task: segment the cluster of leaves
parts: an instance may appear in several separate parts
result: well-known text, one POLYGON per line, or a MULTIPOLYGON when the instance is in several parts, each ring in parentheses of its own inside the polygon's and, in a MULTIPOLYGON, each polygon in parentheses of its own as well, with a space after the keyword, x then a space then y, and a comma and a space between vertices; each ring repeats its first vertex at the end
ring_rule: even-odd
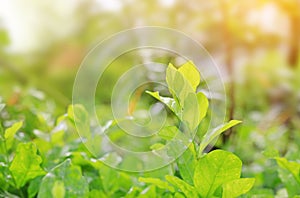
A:
MULTIPOLYGON (((214 129, 208 132, 203 136, 200 144, 197 144, 195 141, 187 145, 188 149, 183 154, 177 161, 178 172, 180 177, 169 175, 165 176, 166 181, 154 178, 140 178, 139 181, 155 185, 159 188, 166 189, 174 193, 174 197, 237 197, 249 191, 252 187, 254 183, 254 178, 240 178, 241 173, 242 163, 238 157, 233 154, 226 151, 216 150, 208 154, 203 154, 205 148, 217 138, 220 134, 236 124, 240 123, 240 121, 233 120, 214 129)), ((196 93, 197 88, 200 82, 200 76, 193 63, 189 61, 177 69, 170 63, 167 69, 166 79, 170 92, 173 98, 164 97, 160 96, 158 92, 147 92, 170 108, 170 109, 187 127, 189 131, 193 131, 199 125, 201 121, 206 115, 208 107, 208 101, 204 94, 200 92, 196 93)), ((177 129, 173 130, 164 130, 158 134, 163 138, 168 139, 175 138, 177 129)))
MULTIPOLYGON (((29 140, 30 136, 22 131, 26 128, 26 122, 16 122, 11 126, 5 129, 1 126, 0 130, 1 134, 0 161, 1 165, 0 178, 1 189, 0 194, 1 197, 95 197, 120 197, 128 192, 133 184, 133 178, 126 174, 115 170, 108 167, 92 157, 82 144, 75 131, 72 120, 73 116, 71 113, 72 107, 70 106, 68 113, 59 117, 53 126, 46 126, 40 127, 34 131, 35 137, 29 140), (42 127, 45 131, 39 131, 42 127), (118 178, 118 180, 112 179, 113 178, 118 178)), ((1 104, 2 113, 6 113, 4 104, 1 104)), ((42 122, 40 121, 36 127, 42 122)))
MULTIPOLYGON (((16 107, 0 104, 0 115, 3 120, 0 126, 1 143, 0 150, 0 196, 5 197, 125 197, 237 197, 259 196, 272 197, 272 195, 257 190, 250 191, 255 182, 254 178, 241 178, 242 162, 235 154, 222 150, 215 150, 206 154, 204 149, 215 140, 224 131, 241 122, 234 120, 229 122, 207 132, 201 137, 199 142, 193 141, 186 145, 187 149, 172 165, 155 171, 144 173, 131 173, 118 171, 107 166, 93 156, 85 147, 76 132, 73 110, 77 108, 84 110, 80 105, 70 106, 66 114, 58 117, 49 118, 47 114, 36 109, 32 110, 21 116, 9 116, 9 113, 17 111, 16 107)), ((205 116, 208 108, 208 101, 204 94, 195 91, 200 81, 200 76, 192 62, 188 62, 177 69, 170 64, 167 69, 166 80, 172 97, 163 97, 157 92, 146 92, 167 106, 185 126, 187 133, 183 133, 175 126, 168 126, 158 133, 161 138, 167 141, 177 138, 181 139, 190 138, 194 131, 205 116)), ((290 161, 272 153, 267 155, 279 164, 276 167, 281 182, 280 187, 281 191, 278 196, 300 197, 300 163, 296 161, 290 161)), ((154 150, 161 148, 165 142, 154 146, 150 147, 154 150)))
POLYGON ((273 197, 292 197, 296 194, 290 194, 287 186, 294 186, 295 192, 300 186, 284 184, 281 172, 276 160, 272 157, 266 156, 264 151, 268 152, 275 149, 279 152, 276 157, 283 156, 287 161, 299 163, 300 136, 298 132, 300 128, 298 108, 299 101, 298 90, 300 85, 297 76, 300 70, 290 70, 287 66, 285 61, 279 53, 275 52, 269 52, 257 63, 248 65, 244 68, 244 73, 238 73, 243 76, 244 81, 236 82, 235 92, 236 94, 236 102, 235 117, 239 117, 243 119, 243 124, 235 128, 235 133, 230 138, 226 145, 222 144, 222 148, 229 149, 239 156, 244 163, 243 171, 243 175, 256 178, 255 186, 251 191, 252 196, 273 197), (255 66, 260 65, 260 67, 255 66))

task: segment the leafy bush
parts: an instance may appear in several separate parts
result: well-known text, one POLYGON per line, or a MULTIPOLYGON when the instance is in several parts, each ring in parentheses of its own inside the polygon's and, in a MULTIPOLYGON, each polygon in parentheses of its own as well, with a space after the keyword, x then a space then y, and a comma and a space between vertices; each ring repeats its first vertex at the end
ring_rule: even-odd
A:
MULTIPOLYGON (((233 120, 207 132, 203 135, 197 135, 200 141, 192 140, 208 109, 208 101, 204 94, 195 90, 200 82, 200 76, 192 62, 189 61, 178 69, 170 64, 167 69, 166 76, 166 81, 172 97, 161 96, 159 92, 146 92, 164 105, 178 118, 180 125, 166 126, 156 134, 164 141, 153 144, 150 149, 154 152, 164 147, 170 141, 181 141, 186 148, 185 152, 170 165, 154 171, 142 173, 134 173, 118 171, 107 166, 89 152, 76 132, 75 122, 78 117, 74 116, 74 108, 82 112, 82 117, 86 113, 82 105, 70 106, 65 114, 57 117, 52 114, 47 113, 47 108, 39 103, 27 103, 31 108, 25 106, 6 106, 0 103, 0 110, 2 122, 0 129, 1 138, 0 157, 0 185, 2 197, 127 197, 220 197, 275 197, 300 197, 300 167, 299 158, 294 157, 290 160, 279 156, 276 150, 268 150, 264 152, 266 160, 271 164, 270 168, 274 168, 275 172, 265 172, 265 180, 273 178, 268 187, 260 186, 262 178, 254 174, 242 173, 242 162, 235 154, 222 150, 216 150, 206 153, 205 148, 214 142, 217 137, 228 129, 240 123, 240 121, 233 120), (246 178, 240 176, 245 174, 256 178, 246 178)), ((85 126, 89 121, 87 116, 79 118, 85 126)), ((176 153, 176 146, 169 148, 176 153)))

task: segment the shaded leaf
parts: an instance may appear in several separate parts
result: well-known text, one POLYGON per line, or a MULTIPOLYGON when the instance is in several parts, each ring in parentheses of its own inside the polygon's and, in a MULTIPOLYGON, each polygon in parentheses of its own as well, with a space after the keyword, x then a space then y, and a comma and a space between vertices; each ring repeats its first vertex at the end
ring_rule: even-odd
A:
POLYGON ((167 175, 166 177, 165 177, 168 182, 169 182, 177 188, 180 189, 183 194, 185 194, 186 197, 193 198, 198 198, 198 196, 197 192, 194 187, 190 185, 182 180, 174 176, 167 175))
POLYGON ((236 120, 232 120, 229 122, 221 125, 216 128, 215 128, 210 132, 206 133, 203 138, 199 147, 199 154, 201 157, 201 155, 206 147, 222 133, 229 129, 230 128, 242 122, 237 120, 236 120))
POLYGON ((300 169, 300 163, 289 161, 285 158, 275 158, 277 162, 278 165, 282 168, 287 170, 292 174, 296 181, 300 184, 300 179, 299 175, 300 169))
POLYGON ((76 104, 74 105, 70 105, 68 108, 68 115, 70 119, 75 125, 78 131, 83 138, 89 139, 91 135, 90 130, 90 124, 88 112, 86 110, 83 105, 76 104))
POLYGON ((182 120, 185 124, 186 123, 188 128, 191 133, 196 129, 199 123, 200 118, 199 105, 197 99, 197 97, 195 93, 189 93, 186 97, 183 103, 182 120))
POLYGON ((152 186, 149 186, 142 191, 139 195, 139 196, 136 197, 140 198, 148 198, 157 197, 156 193, 156 189, 154 185, 150 185, 152 186))
POLYGON ((27 190, 28 197, 31 198, 35 197, 39 190, 40 185, 42 178, 42 176, 38 176, 40 177, 37 177, 30 181, 30 183, 27 190))
POLYGON ((168 184, 168 183, 157 178, 144 178, 140 177, 138 180, 140 181, 138 182, 142 182, 155 185, 156 186, 159 188, 169 190, 170 192, 174 192, 174 188, 168 184))
POLYGON ((141 190, 141 189, 135 186, 131 187, 127 194, 126 194, 124 198, 133 198, 137 197, 141 190))
POLYGON ((163 128, 158 132, 159 137, 160 137, 166 140, 171 140, 178 134, 179 130, 176 126, 167 126, 163 128))
POLYGON ((197 162, 196 157, 196 152, 194 146, 194 144, 190 144, 190 145, 186 151, 177 159, 177 164, 180 174, 184 181, 186 181, 188 184, 193 185, 193 180, 195 167, 197 162))
POLYGON ((284 158, 278 158, 280 157, 276 158, 275 158, 280 168, 278 170, 279 176, 282 182, 285 186, 290 197, 292 197, 300 194, 300 187, 299 178, 300 178, 299 174, 300 164, 296 162, 291 162, 284 158))
POLYGON ((157 92, 146 91, 146 93, 150 95, 166 105, 172 112, 180 118, 181 116, 180 107, 178 103, 176 103, 176 102, 173 98, 165 97, 159 95, 159 92, 155 91, 157 92))
POLYGON ((54 168, 43 178, 38 195, 39 198, 57 197, 55 193, 59 193, 62 196, 69 198, 75 198, 88 197, 89 190, 87 181, 85 179, 82 175, 80 167, 75 165, 72 165, 71 160, 68 159, 54 168))

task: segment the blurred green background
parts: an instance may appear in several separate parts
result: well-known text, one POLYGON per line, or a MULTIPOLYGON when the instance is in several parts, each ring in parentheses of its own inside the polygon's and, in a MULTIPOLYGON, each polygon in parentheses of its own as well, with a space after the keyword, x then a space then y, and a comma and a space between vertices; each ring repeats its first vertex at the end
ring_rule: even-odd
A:
MULTIPOLYGON (((290 159, 299 159, 300 139, 300 66, 299 62, 300 48, 300 2, 296 0, 191 0, 187 1, 173 0, 154 0, 148 1, 126 0, 89 0, 43 1, 33 0, 29 1, 13 0, 0 2, 0 95, 3 101, 10 107, 15 107, 12 111, 34 114, 34 109, 43 108, 46 112, 56 115, 63 113, 71 102, 72 94, 72 87, 77 70, 86 54, 100 41, 113 34, 129 28, 145 26, 159 26, 177 29, 185 33, 200 43, 207 49, 221 69, 226 85, 228 106, 227 111, 228 119, 236 119, 243 120, 243 124, 225 135, 218 141, 217 146, 225 148, 238 154, 246 164, 245 174, 254 175, 263 186, 276 186, 277 179, 264 180, 264 176, 269 178, 275 172, 262 155, 262 151, 275 148, 290 159)), ((97 96, 103 103, 104 108, 103 113, 110 112, 108 101, 109 95, 105 92, 99 92, 97 96)), ((107 89, 113 86, 113 82, 121 71, 112 69, 107 75, 107 89)), ((124 60, 133 64, 137 62, 133 59, 124 60)))

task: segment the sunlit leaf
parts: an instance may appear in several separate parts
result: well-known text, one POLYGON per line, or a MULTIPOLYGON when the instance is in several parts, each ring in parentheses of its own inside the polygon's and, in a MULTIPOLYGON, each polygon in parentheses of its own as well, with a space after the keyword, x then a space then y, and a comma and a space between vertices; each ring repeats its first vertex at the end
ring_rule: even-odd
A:
POLYGON ((194 93, 194 91, 191 86, 187 79, 170 63, 167 69, 166 74, 166 81, 168 85, 169 90, 176 102, 178 102, 182 108, 184 106, 184 102, 189 93, 194 93))
POLYGON ((198 163, 195 169, 194 178, 194 184, 201 197, 208 198, 213 196, 216 190, 224 184, 230 181, 240 178, 242 163, 240 159, 232 153, 225 151, 219 150, 215 150, 210 153, 199 159, 198 163))
POLYGON ((164 146, 165 148, 165 145, 160 143, 156 143, 150 146, 151 151, 152 150, 159 150, 163 148, 164 146))
POLYGON ((14 139, 14 137, 17 131, 22 127, 23 123, 22 121, 14 123, 11 127, 10 127, 5 130, 5 134, 4 135, 6 142, 7 149, 10 149, 13 143, 14 139))
POLYGON ((199 119, 198 124, 200 124, 200 123, 205 116, 206 116, 209 105, 209 102, 207 98, 203 93, 199 92, 195 95, 197 95, 197 98, 199 110, 199 119))
POLYGON ((255 181, 255 179, 253 178, 241 178, 239 179, 233 180, 228 182, 224 184, 223 183, 223 187, 222 198, 234 198, 246 193, 251 189, 255 181))
POLYGON ((54 186, 52 187, 51 194, 55 196, 57 198, 63 198, 65 197, 65 193, 66 189, 65 190, 64 182, 63 182, 59 180, 58 180, 54 182, 54 186))
POLYGON ((196 67, 192 61, 189 61, 183 64, 183 65, 179 67, 178 71, 187 79, 194 91, 196 91, 197 88, 200 82, 200 74, 196 67))
POLYGON ((37 149, 34 143, 22 143, 18 145, 15 156, 9 168, 16 182, 17 188, 24 186, 29 180, 33 179, 38 176, 45 174, 45 172, 40 166, 40 165, 42 161, 41 157, 37 154, 37 149))

